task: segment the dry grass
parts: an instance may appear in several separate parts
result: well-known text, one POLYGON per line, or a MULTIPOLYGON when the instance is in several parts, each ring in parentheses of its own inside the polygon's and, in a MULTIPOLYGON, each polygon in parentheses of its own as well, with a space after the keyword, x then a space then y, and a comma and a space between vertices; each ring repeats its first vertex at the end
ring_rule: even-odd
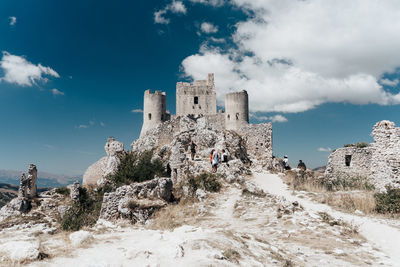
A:
POLYGON ((376 206, 375 199, 373 191, 360 190, 354 191, 330 191, 322 184, 317 181, 318 180, 306 179, 302 180, 297 178, 295 172, 286 172, 286 174, 283 178, 284 182, 289 185, 292 191, 296 190, 301 191, 313 192, 312 198, 317 201, 321 203, 326 204, 344 211, 353 212, 357 210, 361 211, 366 214, 376 214, 376 206))
POLYGON ((185 201, 181 201, 177 204, 168 205, 168 206, 158 211, 154 215, 153 220, 150 226, 151 230, 152 229, 172 230, 185 224, 193 223, 198 220, 197 217, 198 213, 198 209, 192 200, 186 200, 185 201))
POLYGON ((316 200, 322 203, 347 211, 353 212, 357 210, 361 211, 366 214, 372 214, 376 212, 376 206, 375 202, 374 193, 369 191, 366 192, 362 191, 348 191, 346 192, 327 192, 319 194, 315 197, 316 200))

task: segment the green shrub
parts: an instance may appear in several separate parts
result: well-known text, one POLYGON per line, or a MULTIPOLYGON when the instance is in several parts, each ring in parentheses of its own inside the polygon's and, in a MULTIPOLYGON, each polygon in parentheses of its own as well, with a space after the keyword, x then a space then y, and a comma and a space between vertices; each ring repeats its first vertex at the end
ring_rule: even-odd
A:
POLYGON ((360 142, 356 144, 356 147, 359 148, 363 148, 368 147, 368 143, 364 142, 360 142))
POLYGON ((392 214, 396 213, 400 213, 400 188, 393 188, 388 186, 387 188, 386 186, 387 192, 385 193, 377 193, 374 195, 376 203, 376 211, 379 213, 390 213, 392 214))
POLYGON ((99 194, 93 191, 89 191, 85 188, 79 188, 79 200, 71 206, 61 219, 61 226, 63 230, 71 231, 76 231, 80 229, 85 226, 93 226, 97 221, 100 214, 101 204, 102 204, 103 194, 99 194))
POLYGON ((62 195, 68 196, 70 193, 70 189, 66 187, 58 187, 60 188, 56 188, 55 192, 62 195))
POLYGON ((191 175, 188 176, 188 181, 189 189, 194 193, 198 189, 200 189, 211 192, 216 192, 220 191, 221 187, 221 183, 219 181, 219 176, 215 174, 204 172, 200 174, 195 176, 191 175))
POLYGON ((146 151, 140 154, 132 152, 128 152, 121 160, 121 163, 118 168, 117 172, 109 177, 118 186, 135 182, 140 182, 149 180, 153 179, 156 175, 161 176, 167 176, 165 169, 161 160, 157 159, 152 161, 153 152, 151 149, 150 151, 146 151))

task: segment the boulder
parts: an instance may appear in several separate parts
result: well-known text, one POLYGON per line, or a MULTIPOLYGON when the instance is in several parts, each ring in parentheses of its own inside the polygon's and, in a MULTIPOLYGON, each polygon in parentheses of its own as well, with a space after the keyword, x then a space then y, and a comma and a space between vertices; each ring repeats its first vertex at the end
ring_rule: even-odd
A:
POLYGON ((106 176, 114 174, 118 169, 118 167, 121 161, 119 157, 123 154, 124 148, 123 143, 116 141, 114 137, 110 137, 107 141, 105 148, 106 154, 107 156, 102 158, 88 167, 83 176, 83 186, 92 185, 96 185, 98 181, 106 177, 106 176))

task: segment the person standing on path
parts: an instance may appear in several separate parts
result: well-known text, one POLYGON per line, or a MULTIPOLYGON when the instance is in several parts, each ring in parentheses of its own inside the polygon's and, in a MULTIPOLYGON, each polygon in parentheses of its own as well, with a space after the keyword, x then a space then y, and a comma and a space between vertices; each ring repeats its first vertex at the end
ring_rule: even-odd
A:
POLYGON ((193 139, 190 144, 191 158, 193 161, 194 159, 196 153, 196 149, 197 145, 193 142, 193 139))

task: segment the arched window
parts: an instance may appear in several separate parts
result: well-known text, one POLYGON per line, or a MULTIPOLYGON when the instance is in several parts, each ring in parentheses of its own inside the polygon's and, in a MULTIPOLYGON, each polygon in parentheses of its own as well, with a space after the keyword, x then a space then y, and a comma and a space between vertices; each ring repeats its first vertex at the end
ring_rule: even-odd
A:
POLYGON ((151 120, 151 116, 152 117, 150 112, 149 114, 148 112, 148 119, 151 120))
POLYGON ((200 97, 196 96, 194 98, 194 104, 198 104, 199 102, 199 98, 200 97))
POLYGON ((239 113, 236 113, 236 120, 239 120, 239 113))
POLYGON ((230 119, 230 115, 228 113, 227 118, 229 121, 230 119))

